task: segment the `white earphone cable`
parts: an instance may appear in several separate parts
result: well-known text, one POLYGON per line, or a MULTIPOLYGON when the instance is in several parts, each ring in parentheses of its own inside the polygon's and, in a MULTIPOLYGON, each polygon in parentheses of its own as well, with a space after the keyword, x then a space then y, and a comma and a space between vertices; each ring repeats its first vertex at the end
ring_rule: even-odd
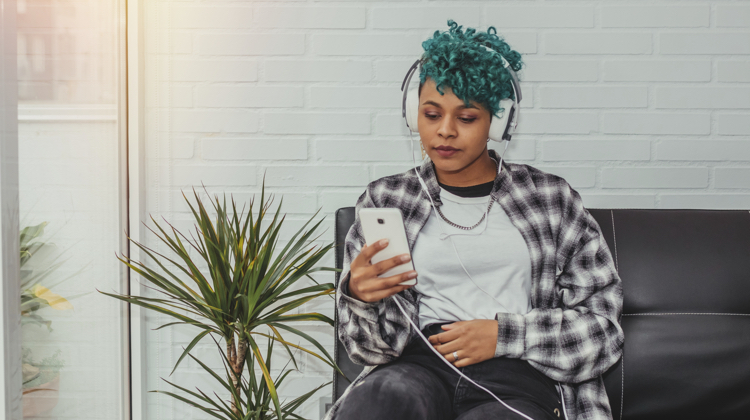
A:
POLYGON ((499 402, 512 411, 520 415, 529 420, 533 420, 532 418, 517 410, 507 404, 486 388, 478 384, 464 374, 457 368, 446 360, 443 355, 440 354, 424 336, 414 322, 410 319, 397 299, 393 299, 393 300, 410 323, 420 337, 432 350, 442 360, 462 377, 490 395, 499 402))
MULTIPOLYGON (((462 377, 490 395, 496 400, 512 411, 529 420, 533 420, 532 418, 510 406, 503 401, 493 393, 486 388, 478 384, 445 359, 443 355, 438 352, 421 332, 419 328, 409 316, 398 301, 398 299, 393 298, 393 300, 415 330, 419 336, 438 357, 462 377)), ((412 158, 415 165, 414 169, 421 183, 423 190, 429 198, 433 208, 435 208, 434 202, 427 191, 423 181, 417 170, 414 155, 414 148, 413 141, 410 141, 412 149, 412 158)), ((474 284, 476 285, 468 272, 462 262, 454 244, 453 247, 460 262, 466 273, 474 284)), ((500 167, 500 171, 502 171, 502 158, 501 156, 500 167)), ((452 237, 450 238, 452 245, 453 243, 452 237)), ((444 233, 446 231, 441 227, 444 233)), ((484 291, 481 287, 480 290, 484 291)))

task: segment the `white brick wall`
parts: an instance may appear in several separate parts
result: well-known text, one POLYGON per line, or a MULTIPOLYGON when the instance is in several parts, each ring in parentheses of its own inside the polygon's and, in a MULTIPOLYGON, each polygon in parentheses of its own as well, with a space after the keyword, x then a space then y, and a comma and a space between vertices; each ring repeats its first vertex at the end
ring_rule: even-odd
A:
MULTIPOLYGON (((333 212, 340 207, 353 206, 369 181, 411 168, 409 137, 400 114, 400 87, 403 75, 422 50, 421 45, 436 30, 447 31, 447 18, 483 31, 492 24, 524 58, 527 67, 520 74, 524 96, 519 127, 505 158, 564 176, 580 193, 591 208, 750 208, 750 3, 720 1, 677 2, 539 1, 281 1, 268 2, 188 0, 151 1, 147 12, 148 180, 149 212, 190 223, 179 189, 203 180, 212 192, 232 192, 243 201, 259 190, 265 173, 268 190, 288 197, 282 210, 293 215, 294 225, 321 208, 328 242, 333 239, 333 212)), ((174 361, 174 338, 162 330, 152 333, 149 360, 155 367, 153 375, 168 373, 174 361)), ((153 418, 204 418, 199 414, 152 393, 149 401, 153 418)), ((290 396, 331 377, 328 371, 304 358, 303 371, 284 395, 290 396)), ((318 418, 318 400, 305 405, 304 416, 318 418)), ((332 348, 334 338, 330 329, 318 329, 327 347, 332 348)), ((329 302, 315 310, 333 313, 329 302)), ((150 382, 160 388, 157 375, 150 382)))

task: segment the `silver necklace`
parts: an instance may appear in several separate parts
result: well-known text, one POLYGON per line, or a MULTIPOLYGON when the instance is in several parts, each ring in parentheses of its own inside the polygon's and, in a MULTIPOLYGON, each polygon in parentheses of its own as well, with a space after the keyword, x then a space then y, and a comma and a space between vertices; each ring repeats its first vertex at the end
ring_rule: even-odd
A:
MULTIPOLYGON (((470 227, 461 226, 447 219, 444 215, 440 209, 440 207, 435 207, 438 213, 446 222, 455 227, 461 229, 466 230, 470 230, 478 226, 484 220, 488 213, 493 203, 492 194, 490 194, 488 205, 486 210, 481 219, 474 225, 470 227)), ((499 164, 493 157, 493 161, 498 165, 496 168, 496 175, 499 168, 499 164)))

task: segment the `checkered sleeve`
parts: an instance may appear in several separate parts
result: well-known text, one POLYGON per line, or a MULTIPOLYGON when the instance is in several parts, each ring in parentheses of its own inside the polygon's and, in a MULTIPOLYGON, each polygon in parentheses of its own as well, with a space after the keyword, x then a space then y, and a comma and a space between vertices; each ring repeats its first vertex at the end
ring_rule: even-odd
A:
POLYGON ((561 178, 556 178, 559 184, 550 202, 550 220, 556 235, 556 262, 560 270, 556 280, 555 289, 560 298, 557 308, 536 308, 524 315, 504 313, 497 313, 499 335, 496 355, 525 359, 533 366, 554 380, 576 383, 592 379, 602 374, 620 358, 625 335, 619 323, 623 302, 622 285, 609 249, 597 222, 584 207, 580 195, 561 178))
POLYGON ((363 302, 349 295, 350 267, 351 263, 361 251, 365 242, 359 217, 359 210, 368 207, 378 207, 373 199, 370 184, 367 189, 359 198, 355 207, 355 219, 345 238, 343 264, 336 296, 336 309, 338 313, 338 325, 337 334, 353 362, 362 365, 377 365, 387 363, 397 358, 406 346, 410 332, 409 323, 393 300, 397 298, 406 311, 413 314, 417 312, 415 304, 400 293, 376 302, 363 302))

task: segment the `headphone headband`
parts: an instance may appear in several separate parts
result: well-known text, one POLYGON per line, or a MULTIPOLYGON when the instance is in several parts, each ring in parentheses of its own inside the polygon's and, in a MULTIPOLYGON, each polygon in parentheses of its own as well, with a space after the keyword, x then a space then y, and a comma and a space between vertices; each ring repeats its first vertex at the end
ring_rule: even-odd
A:
POLYGON ((511 84, 514 91, 514 95, 516 99, 515 102, 520 103, 522 99, 519 80, 514 70, 511 68, 509 63, 502 54, 484 45, 481 45, 487 50, 497 54, 501 59, 503 63, 503 67, 508 71, 511 77, 511 84))

